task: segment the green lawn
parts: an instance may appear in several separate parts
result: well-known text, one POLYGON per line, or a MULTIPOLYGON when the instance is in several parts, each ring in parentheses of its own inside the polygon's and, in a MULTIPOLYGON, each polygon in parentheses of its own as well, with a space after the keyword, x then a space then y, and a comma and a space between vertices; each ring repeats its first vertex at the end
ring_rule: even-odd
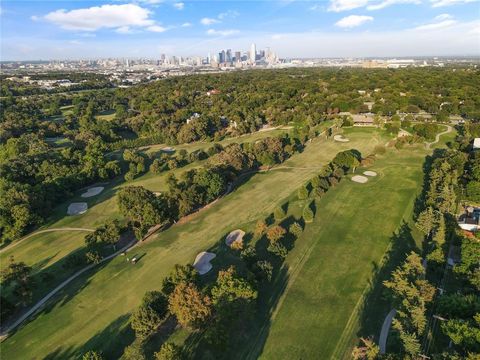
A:
POLYGON ((416 194, 421 190, 422 168, 425 152, 418 150, 391 150, 370 168, 380 174, 375 178, 371 178, 367 184, 358 184, 346 179, 336 188, 328 192, 317 205, 317 215, 313 223, 307 225, 304 233, 287 259, 288 267, 288 284, 273 314, 273 320, 248 350, 248 358, 279 359, 334 359, 349 358, 352 342, 360 326, 359 320, 363 294, 368 290, 373 271, 380 265, 381 260, 389 245, 391 237, 402 221, 410 219, 416 194))
POLYGON ((84 239, 88 231, 61 231, 59 232, 53 232, 41 233, 24 240, 16 245, 12 247, 7 248, 0 253, 0 263, 2 268, 7 265, 11 256, 17 261, 25 262, 28 266, 32 267, 32 274, 34 277, 35 286, 33 289, 33 301, 35 302, 44 296, 50 289, 55 287, 68 277, 78 269, 63 269, 62 264, 64 259, 67 255, 71 254, 84 247, 84 239), (46 272, 52 275, 48 281, 44 280, 41 275, 46 272))
MULTIPOLYGON (((114 358, 129 340, 129 331, 123 331, 128 320, 128 315, 139 303, 145 291, 160 288, 162 280, 170 271, 175 263, 191 263, 197 254, 221 241, 227 232, 269 214, 277 204, 283 202, 292 192, 318 172, 319 168, 330 161, 339 151, 355 148, 366 154, 370 153, 375 145, 386 142, 383 132, 373 129, 353 129, 348 131, 349 143, 339 143, 332 140, 317 139, 308 145, 304 152, 295 155, 285 162, 285 166, 302 167, 294 169, 282 169, 254 175, 243 185, 194 217, 188 223, 174 226, 158 235, 155 239, 132 250, 131 256, 143 256, 135 267, 118 257, 98 269, 79 278, 51 301, 48 307, 2 343, 2 355, 9 359, 42 359, 50 354, 50 358, 71 358, 72 354, 91 348, 99 349, 114 358)), ((65 217, 51 226, 83 226, 92 227, 117 213, 113 199, 114 187, 110 187, 95 200, 89 200, 91 207, 86 214, 75 217, 65 217)), ((65 211, 66 205, 58 209, 65 211)))

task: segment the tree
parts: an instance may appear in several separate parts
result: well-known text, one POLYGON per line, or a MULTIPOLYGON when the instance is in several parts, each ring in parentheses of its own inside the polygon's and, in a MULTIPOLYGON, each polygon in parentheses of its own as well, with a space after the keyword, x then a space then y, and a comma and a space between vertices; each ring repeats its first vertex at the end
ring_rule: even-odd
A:
POLYGON ((100 352, 95 351, 91 350, 92 351, 89 351, 82 356, 82 360, 103 360, 103 357, 100 352))
POLYGON ((200 328, 212 314, 211 301, 209 297, 201 294, 201 293, 194 284, 182 282, 175 287, 174 291, 170 294, 168 302, 169 304, 169 311, 174 315, 175 315, 180 325, 192 329, 200 328))
POLYGON ((25 305, 31 300, 32 294, 32 281, 31 276, 32 268, 28 266, 23 262, 15 262, 14 258, 15 257, 11 256, 9 265, 1 271, 1 280, 3 285, 7 286, 11 284, 14 284, 13 293, 19 296, 23 304, 25 305))
POLYGON ((307 199, 309 194, 308 190, 306 186, 302 186, 298 191, 298 198, 301 200, 307 199))
POLYGON ((295 222, 291 224, 289 228, 289 232, 297 238, 301 235, 303 231, 303 227, 297 222, 295 222))
POLYGON ((144 296, 141 305, 131 316, 131 326, 138 338, 143 340, 152 334, 158 328, 165 318, 168 310, 168 302, 166 297, 160 291, 149 291, 144 296))
POLYGON ((418 229, 426 236, 429 236, 433 228, 435 221, 436 218, 432 207, 428 207, 420 213, 415 224, 418 229))
POLYGON ((277 206, 274 211, 274 217, 276 221, 280 221, 281 220, 285 217, 286 213, 283 207, 284 206, 277 206))
POLYGON ((286 231, 282 226, 278 225, 274 225, 267 230, 267 234, 266 235, 268 239, 271 243, 275 243, 279 241, 285 236, 286 232, 286 231))
POLYGON ((140 341, 136 340, 132 343, 132 344, 126 347, 123 354, 122 359, 129 360, 145 360, 145 355, 142 347, 142 343, 140 341))
POLYGON ((422 264, 422 260, 418 254, 411 252, 403 264, 393 271, 392 275, 390 280, 384 281, 384 286, 391 290, 397 311, 397 317, 392 321, 393 326, 400 334, 400 338, 405 349, 410 355, 414 356, 418 354, 420 350, 420 338, 423 334, 427 323, 426 314, 426 305, 433 300, 435 289, 427 280, 422 280, 425 274, 425 270, 422 264))
POLYGON ((170 208, 167 199, 163 196, 157 196, 152 192, 142 187, 129 186, 121 189, 118 193, 118 202, 121 213, 130 220, 134 222, 134 227, 139 231, 139 235, 142 236, 148 228, 157 224, 164 224, 171 220, 170 208))
POLYGON ((85 255, 87 262, 91 264, 99 264, 103 258, 97 251, 90 251, 85 254, 85 255))
POLYGON ((363 346, 359 346, 355 347, 352 353, 352 356, 354 360, 376 360, 380 352, 379 346, 376 344, 374 342, 371 338, 362 338, 364 337, 360 338, 360 339, 363 344, 363 346))
POLYGON ((313 221, 314 217, 314 213, 311 207, 311 204, 308 204, 304 207, 303 212, 303 218, 305 222, 309 223, 313 221))
POLYGON ((255 227, 254 234, 256 237, 260 237, 261 236, 265 233, 268 228, 268 226, 264 220, 258 220, 255 227))
POLYGON ((167 342, 162 345, 159 351, 155 353, 155 359, 158 360, 182 360, 183 358, 182 348, 172 343, 167 342))
POLYGON ((218 311, 218 306, 226 306, 231 307, 235 302, 240 300, 249 302, 248 301, 256 299, 257 293, 247 281, 237 276, 236 269, 231 265, 228 269, 219 271, 215 286, 211 289, 212 302, 216 307, 218 311))
POLYGON ((168 277, 163 280, 162 285, 162 293, 168 297, 173 291, 178 284, 182 282, 187 283, 197 284, 199 280, 199 275, 196 269, 190 264, 186 265, 182 265, 176 264, 168 277))

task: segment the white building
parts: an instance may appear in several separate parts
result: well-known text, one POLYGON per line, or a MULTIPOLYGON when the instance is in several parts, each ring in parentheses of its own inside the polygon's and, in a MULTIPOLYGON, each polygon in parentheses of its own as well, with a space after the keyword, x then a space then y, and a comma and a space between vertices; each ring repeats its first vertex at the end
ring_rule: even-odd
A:
POLYGON ((250 61, 251 63, 255 63, 256 59, 256 46, 253 42, 251 45, 250 54, 250 61))
POLYGON ((473 150, 480 149, 480 138, 475 138, 473 144, 473 149, 475 149, 473 150))

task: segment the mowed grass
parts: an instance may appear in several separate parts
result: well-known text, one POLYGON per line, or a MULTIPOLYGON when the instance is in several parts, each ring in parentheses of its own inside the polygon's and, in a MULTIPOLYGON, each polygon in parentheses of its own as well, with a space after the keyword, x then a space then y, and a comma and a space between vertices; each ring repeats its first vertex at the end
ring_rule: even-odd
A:
MULTIPOLYGON (((2 343, 2 355, 9 359, 42 359, 49 355, 55 358, 71 358, 85 350, 92 349, 102 350, 108 356, 115 359, 130 340, 124 331, 130 313, 138 306, 145 291, 159 288, 163 278, 167 276, 175 264, 191 263, 199 252, 208 249, 223 239, 229 231, 268 215, 280 203, 315 174, 340 151, 354 147, 365 154, 370 153, 375 145, 386 142, 383 132, 372 129, 359 129, 349 132, 350 143, 339 143, 332 140, 317 139, 308 145, 304 152, 295 155, 283 165, 299 168, 287 168, 256 174, 243 185, 208 208, 200 212, 187 223, 175 225, 160 234, 154 239, 133 249, 129 256, 142 257, 136 266, 127 263, 124 257, 118 257, 97 269, 76 280, 51 301, 48 307, 2 343)), ((110 212, 104 201, 92 207, 100 206, 102 210, 94 210, 97 215, 110 212)), ((88 215, 91 221, 96 221, 88 211, 85 215, 81 215, 77 221, 82 224, 89 223, 85 220, 88 215)), ((77 222, 68 220, 72 227, 77 222)))
MULTIPOLYGON (((49 289, 54 288, 78 269, 63 268, 65 257, 84 247, 84 239, 88 232, 86 231, 56 231, 37 234, 22 241, 12 247, 7 248, 0 253, 0 262, 2 269, 8 265, 10 257, 13 256, 16 262, 24 262, 31 267, 35 285, 33 289, 32 301, 36 302, 48 293, 49 289), (50 274, 47 282, 41 275, 46 273, 50 274)), ((8 292, 10 290, 4 289, 8 292)))
POLYGON ((276 359, 336 359, 349 358, 353 339, 359 327, 358 319, 363 295, 368 289, 374 270, 381 265, 381 260, 388 247, 392 236, 404 220, 408 221, 411 217, 415 198, 421 189, 422 181, 422 166, 426 153, 419 149, 406 149, 401 151, 391 150, 369 169, 378 172, 379 176, 369 179, 367 184, 359 184, 346 179, 337 187, 326 194, 317 204, 317 214, 313 223, 307 225, 304 233, 287 259, 289 267, 289 283, 274 313, 272 321, 260 338, 267 338, 265 344, 257 341, 249 352, 249 358, 276 359))

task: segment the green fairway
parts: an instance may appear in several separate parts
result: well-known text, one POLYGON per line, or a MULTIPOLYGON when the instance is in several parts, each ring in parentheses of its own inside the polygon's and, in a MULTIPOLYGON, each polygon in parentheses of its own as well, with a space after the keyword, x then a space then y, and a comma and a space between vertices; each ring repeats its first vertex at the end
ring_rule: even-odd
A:
POLYGON ((379 176, 372 178, 364 185, 345 180, 336 188, 328 192, 317 205, 317 216, 312 224, 307 225, 304 233, 287 259, 289 267, 289 282, 274 313, 272 322, 268 325, 249 351, 250 358, 255 358, 260 354, 263 359, 334 359, 349 358, 352 341, 359 327, 358 320, 362 299, 374 271, 378 267, 394 232, 402 224, 402 219, 407 220, 411 217, 415 198, 422 186, 422 166, 426 152, 408 149, 400 152, 392 150, 369 169, 377 172, 379 176))
POLYGON ((78 269, 66 269, 62 267, 63 261, 65 257, 84 247, 84 239, 88 231, 57 231, 42 233, 30 237, 11 247, 7 248, 0 253, 0 264, 4 267, 8 264, 10 256, 13 256, 16 262, 22 261, 32 268, 32 274, 36 285, 33 289, 33 302, 37 301, 45 295, 51 289, 59 284, 78 269), (50 274, 48 280, 42 277, 46 273, 50 274))
MULTIPOLYGON (((187 223, 173 226, 152 240, 132 250, 132 256, 142 257, 138 264, 133 266, 122 257, 118 257, 94 272, 90 272, 76 280, 50 302, 45 311, 40 312, 33 320, 22 327, 2 344, 2 355, 10 359, 40 359, 50 354, 53 358, 69 358, 75 353, 92 348, 103 350, 108 355, 115 357, 128 341, 128 333, 121 332, 128 320, 128 315, 139 303, 145 291, 160 288, 162 280, 176 263, 190 263, 200 251, 205 250, 222 240, 228 231, 267 215, 296 189, 318 172, 321 166, 329 162, 339 151, 355 148, 368 155, 375 145, 384 143, 386 139, 381 131, 374 129, 352 129, 348 131, 349 143, 339 143, 332 140, 316 139, 301 153, 295 155, 283 164, 284 168, 255 175, 239 188, 195 216, 187 223)), ((75 217, 66 217, 53 225, 94 227, 97 222, 117 213, 113 195, 114 188, 109 188, 90 204, 90 208, 86 214, 75 217)))

